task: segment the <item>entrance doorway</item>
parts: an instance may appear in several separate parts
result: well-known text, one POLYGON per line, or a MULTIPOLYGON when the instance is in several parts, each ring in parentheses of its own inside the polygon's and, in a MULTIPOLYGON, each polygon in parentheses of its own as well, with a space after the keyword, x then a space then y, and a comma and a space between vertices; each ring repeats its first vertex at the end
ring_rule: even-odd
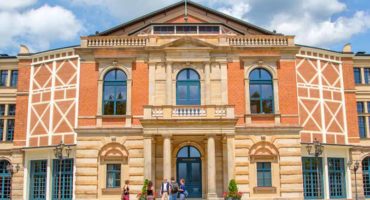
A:
POLYGON ((192 146, 185 146, 178 151, 177 158, 176 167, 177 165, 177 181, 179 182, 180 179, 185 179, 185 183, 186 189, 187 190, 189 194, 189 198, 201 198, 202 196, 202 176, 201 157, 200 153, 198 149, 192 146))

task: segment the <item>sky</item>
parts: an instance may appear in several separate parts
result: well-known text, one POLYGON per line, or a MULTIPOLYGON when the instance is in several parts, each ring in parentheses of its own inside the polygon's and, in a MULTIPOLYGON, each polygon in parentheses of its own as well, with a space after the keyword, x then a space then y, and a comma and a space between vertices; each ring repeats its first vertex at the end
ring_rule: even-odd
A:
MULTIPOLYGON (((32 52, 36 52, 80 44, 80 36, 92 35, 97 31, 101 32, 115 26, 179 1, 180 0, 0 0, 0 53, 14 55, 18 53, 20 43, 28 46, 32 52)), ((370 0, 193 0, 193 1, 241 19, 271 31, 275 30, 279 33, 296 36, 296 43, 306 45, 340 51, 346 43, 351 43, 354 51, 366 51, 370 53, 370 0)))

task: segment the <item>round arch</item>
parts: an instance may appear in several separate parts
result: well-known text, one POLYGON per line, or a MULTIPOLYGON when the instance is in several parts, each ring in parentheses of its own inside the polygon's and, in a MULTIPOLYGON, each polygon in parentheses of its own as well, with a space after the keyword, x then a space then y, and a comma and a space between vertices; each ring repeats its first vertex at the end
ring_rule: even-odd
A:
POLYGON ((117 143, 109 143, 102 147, 100 151, 99 152, 99 158, 101 162, 110 161, 114 160, 115 161, 119 161, 123 162, 127 161, 128 153, 127 149, 121 144, 117 143))

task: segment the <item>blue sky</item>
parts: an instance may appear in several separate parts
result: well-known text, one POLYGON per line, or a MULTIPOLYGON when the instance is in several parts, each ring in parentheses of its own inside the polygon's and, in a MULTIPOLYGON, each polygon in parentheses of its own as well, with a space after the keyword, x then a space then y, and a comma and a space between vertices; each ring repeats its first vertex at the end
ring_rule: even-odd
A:
MULTIPOLYGON (((93 34, 97 31, 103 31, 126 21, 171 4, 178 0, 10 0, 0 0, 0 27, 4 27, 0 31, 0 53, 7 53, 13 55, 18 52, 19 44, 25 44, 30 47, 31 51, 35 52, 72 45, 78 45, 80 36, 93 34)), ((193 0, 196 2, 270 30, 276 30, 280 33, 296 35, 296 43, 331 49, 340 51, 345 43, 351 42, 354 51, 365 51, 370 52, 370 0, 364 0, 234 0, 193 0)))

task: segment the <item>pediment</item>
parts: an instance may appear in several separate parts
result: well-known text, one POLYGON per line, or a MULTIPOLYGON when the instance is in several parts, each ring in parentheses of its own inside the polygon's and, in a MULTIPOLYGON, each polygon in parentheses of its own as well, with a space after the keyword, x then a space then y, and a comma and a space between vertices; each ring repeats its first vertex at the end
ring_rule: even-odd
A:
POLYGON ((185 17, 185 5, 183 0, 179 2, 174 4, 158 10, 143 16, 122 24, 97 34, 101 36, 116 35, 134 35, 146 29, 151 25, 166 24, 185 24, 183 23, 192 24, 221 24, 231 30, 240 35, 273 35, 274 33, 257 26, 222 13, 218 11, 204 6, 191 1, 188 2, 187 11, 187 17, 185 17))
POLYGON ((174 48, 180 49, 184 49, 203 48, 213 48, 217 46, 215 45, 210 43, 193 37, 182 37, 180 38, 175 40, 167 43, 160 46, 160 48, 169 48, 173 49, 174 48))

